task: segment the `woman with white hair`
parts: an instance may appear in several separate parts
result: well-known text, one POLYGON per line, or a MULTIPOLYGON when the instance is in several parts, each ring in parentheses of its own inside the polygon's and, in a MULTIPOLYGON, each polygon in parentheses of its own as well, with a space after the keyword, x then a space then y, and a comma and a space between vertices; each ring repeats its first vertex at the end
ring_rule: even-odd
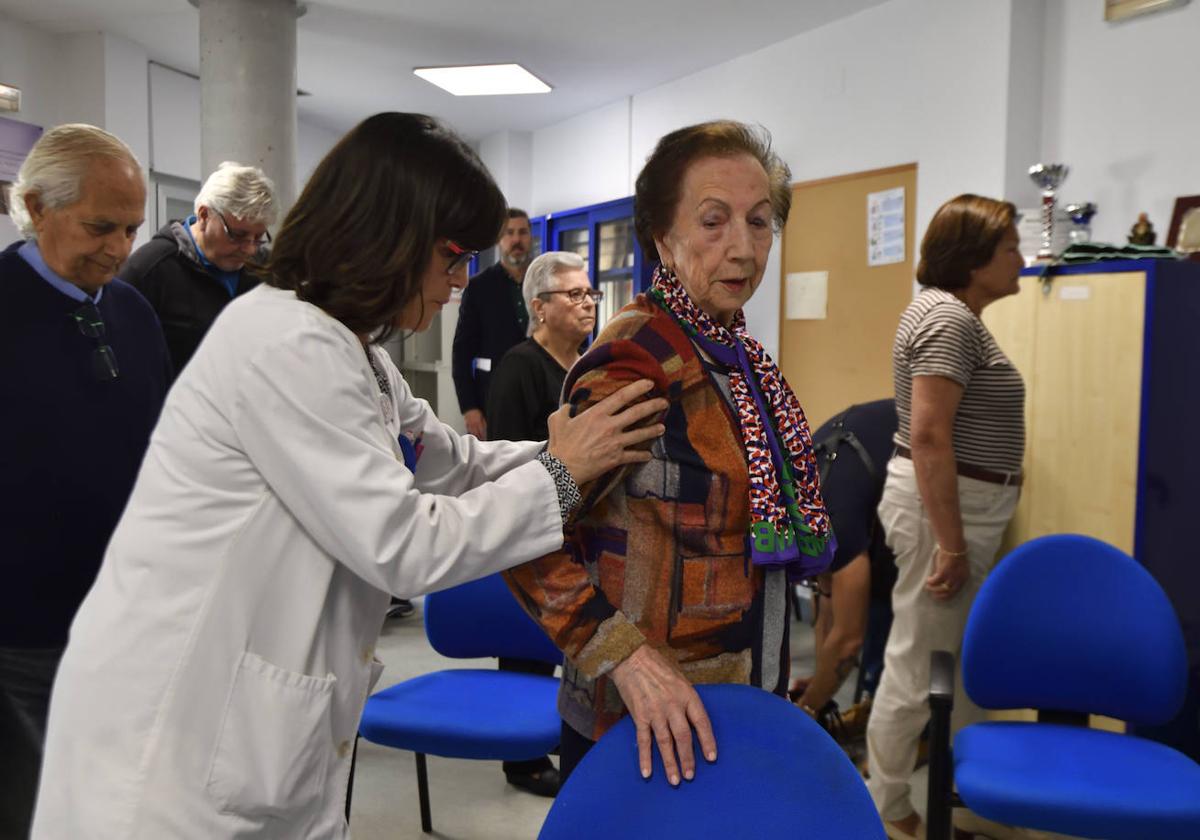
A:
POLYGON ((580 356, 580 348, 595 326, 597 305, 604 293, 591 287, 582 259, 577 254, 559 251, 545 253, 535 259, 528 268, 522 290, 529 317, 528 338, 505 354, 492 378, 487 413, 489 433, 493 440, 544 440, 548 437, 547 418, 559 406, 562 384, 569 369, 580 356))
MULTIPOLYGON (((559 407, 563 381, 580 354, 580 348, 595 326, 596 306, 604 293, 591 287, 582 259, 577 254, 562 251, 545 253, 535 259, 527 269, 521 292, 529 315, 528 338, 504 355, 491 379, 487 411, 489 435, 492 440, 531 441, 548 439, 548 417, 559 407)), ((508 783, 537 795, 554 797, 560 785, 559 773, 547 755, 530 761, 504 761, 503 768, 508 783)), ((547 663, 500 657, 500 670, 552 675, 555 668, 547 663)))
POLYGON ((195 214, 184 220, 172 220, 162 227, 149 243, 136 250, 120 273, 123 278, 144 294, 160 318, 176 374, 182 370, 221 311, 233 299, 256 287, 259 279, 245 267, 258 256, 270 242, 268 228, 275 223, 279 211, 274 184, 260 168, 225 161, 208 178, 194 201, 195 214))

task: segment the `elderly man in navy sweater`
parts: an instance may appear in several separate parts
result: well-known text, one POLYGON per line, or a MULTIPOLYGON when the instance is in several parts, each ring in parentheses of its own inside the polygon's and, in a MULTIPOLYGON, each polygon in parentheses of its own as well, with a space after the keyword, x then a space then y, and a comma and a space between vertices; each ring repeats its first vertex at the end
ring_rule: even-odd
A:
POLYGON ((63 125, 45 133, 28 155, 8 196, 10 211, 25 240, 0 252, 0 379, 6 392, 0 418, 0 532, 5 540, 0 556, 0 810, 0 837, 28 836, 52 681, 75 611, 91 585, 135 479, 171 375, 162 331, 151 307, 136 290, 113 277, 128 255, 144 214, 145 182, 138 160, 121 140, 91 125, 63 125))

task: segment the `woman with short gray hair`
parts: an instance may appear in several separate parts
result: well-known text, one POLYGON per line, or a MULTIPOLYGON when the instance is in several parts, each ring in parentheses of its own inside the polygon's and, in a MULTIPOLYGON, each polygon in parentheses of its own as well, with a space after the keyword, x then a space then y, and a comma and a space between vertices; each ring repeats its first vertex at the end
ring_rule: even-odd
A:
POLYGON ((558 407, 563 381, 569 369, 579 357, 582 345, 596 324, 596 306, 603 296, 602 292, 591 287, 582 259, 575 253, 556 251, 540 255, 528 267, 522 290, 529 317, 529 338, 516 346, 503 357, 492 378, 486 417, 491 438, 498 440, 545 440, 548 434, 547 417, 558 407))

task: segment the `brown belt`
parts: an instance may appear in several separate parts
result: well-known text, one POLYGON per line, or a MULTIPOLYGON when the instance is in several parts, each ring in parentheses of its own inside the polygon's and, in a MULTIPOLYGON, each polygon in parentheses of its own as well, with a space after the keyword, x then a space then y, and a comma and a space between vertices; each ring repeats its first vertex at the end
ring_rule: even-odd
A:
MULTIPOLYGON (((1009 473, 994 471, 961 462, 956 462, 956 471, 958 475, 986 482, 1008 486, 1022 486, 1024 476, 1020 473, 1009 473)), ((912 459, 912 451, 907 447, 895 445, 895 454, 907 459, 912 459)))

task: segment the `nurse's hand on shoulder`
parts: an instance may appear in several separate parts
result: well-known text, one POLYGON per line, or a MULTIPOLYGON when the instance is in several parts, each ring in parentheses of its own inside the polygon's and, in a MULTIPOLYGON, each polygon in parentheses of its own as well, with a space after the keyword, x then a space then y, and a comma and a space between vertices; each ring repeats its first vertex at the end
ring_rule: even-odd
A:
POLYGON ((653 388, 652 380, 640 380, 624 387, 588 408, 575 417, 570 417, 570 406, 565 405, 550 415, 548 451, 565 464, 578 485, 583 485, 618 467, 650 460, 650 451, 641 445, 662 435, 666 428, 661 423, 639 424, 667 409, 669 403, 663 398, 643 399, 653 388))

